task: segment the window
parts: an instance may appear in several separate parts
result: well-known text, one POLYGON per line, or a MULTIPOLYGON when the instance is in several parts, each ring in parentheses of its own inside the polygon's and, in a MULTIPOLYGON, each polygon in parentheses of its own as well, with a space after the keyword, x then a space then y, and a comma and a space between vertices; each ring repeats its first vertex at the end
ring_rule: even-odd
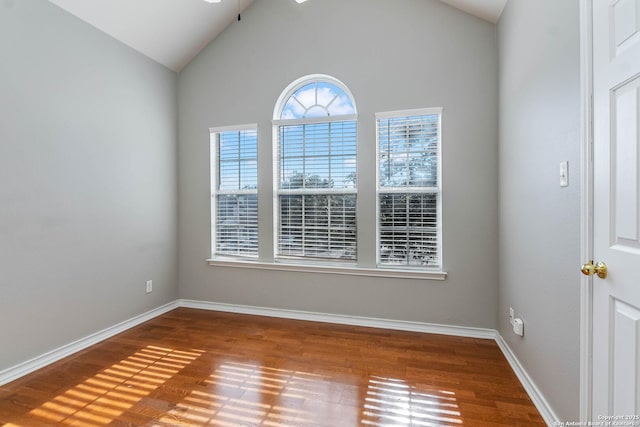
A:
POLYGON ((361 119, 372 134, 358 146, 356 103, 349 89, 340 81, 330 76, 316 74, 298 79, 285 88, 276 102, 272 118, 272 150, 258 150, 258 125, 227 126, 211 128, 212 256, 209 265, 234 267, 421 279, 444 280, 448 273, 442 271, 441 107, 380 113, 361 119), (272 170, 272 183, 262 181, 259 189, 272 192, 273 198, 261 197, 262 206, 258 207, 258 168, 263 172, 272 170), (357 177, 366 182, 359 187, 357 177))
POLYGON ((277 223, 276 258, 310 260, 355 261, 357 257, 356 227, 356 160, 356 111, 353 99, 348 90, 342 83, 328 76, 316 76, 304 78, 293 83, 283 94, 277 104, 274 115, 275 145, 275 168, 277 176, 274 183, 276 192, 275 215, 277 223))
POLYGON ((211 129, 211 177, 212 199, 211 207, 212 217, 212 251, 214 255, 249 257, 258 257, 258 214, 257 191, 257 126, 253 125, 235 127, 211 129))
POLYGON ((376 114, 378 151, 378 228, 377 232, 378 250, 378 264, 382 266, 427 267, 437 269, 441 267, 440 225, 441 218, 440 209, 440 137, 441 109, 424 109, 376 114))

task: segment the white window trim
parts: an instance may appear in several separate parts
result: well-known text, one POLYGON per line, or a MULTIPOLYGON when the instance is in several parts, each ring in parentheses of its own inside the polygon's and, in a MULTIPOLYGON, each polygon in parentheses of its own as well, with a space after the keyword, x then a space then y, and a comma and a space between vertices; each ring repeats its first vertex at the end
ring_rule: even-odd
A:
POLYGON ((376 121, 379 119, 383 119, 403 117, 414 116, 433 115, 435 114, 442 115, 443 109, 442 107, 432 107, 428 108, 411 109, 403 110, 399 110, 383 112, 379 112, 375 113, 375 117, 376 121))
MULTIPOLYGON (((295 194, 309 195, 318 194, 327 194, 326 189, 280 189, 279 163, 279 131, 281 126, 294 125, 303 125, 319 123, 331 123, 351 121, 355 121, 357 126, 358 114, 354 96, 350 90, 344 83, 332 76, 323 74, 313 74, 301 77, 289 84, 277 99, 274 109, 272 123, 272 156, 273 192, 272 196, 273 216, 272 232, 273 236, 273 263, 261 263, 267 265, 292 265, 305 271, 310 271, 316 268, 345 268, 343 267, 326 267, 332 264, 339 265, 344 264, 355 267, 348 267, 358 269, 352 260, 338 260, 330 261, 322 259, 300 259, 279 255, 279 235, 280 195, 295 194), (325 82, 333 84, 344 92, 352 101, 355 114, 321 117, 313 117, 297 119, 280 119, 283 110, 289 98, 300 88, 314 82, 325 82)), ((332 189, 331 194, 354 194, 358 197, 358 187, 354 189, 332 189)), ((356 211, 356 222, 358 216, 356 211)), ((358 244, 356 236, 356 245, 358 244)))
MULTIPOLYGON (((215 247, 215 210, 211 211, 212 223, 212 257, 207 260, 208 265, 215 268, 244 268, 261 270, 282 271, 384 278, 438 281, 446 280, 448 273, 443 270, 442 247, 442 167, 442 127, 440 122, 439 132, 438 151, 439 160, 438 177, 440 185, 438 201, 439 254, 440 268, 417 267, 380 265, 372 267, 361 267, 351 261, 317 261, 295 260, 284 258, 274 258, 273 261, 247 257, 224 255, 216 255, 213 251, 215 247)), ((357 114, 343 116, 312 118, 297 120, 286 120, 276 119, 284 106, 283 99, 288 99, 297 89, 313 80, 332 82, 342 89, 350 98, 355 99, 348 87, 338 80, 330 76, 319 74, 303 77, 290 84, 287 90, 282 92, 275 107, 272 123, 272 149, 277 150, 279 126, 296 123, 303 124, 332 121, 352 121, 358 118, 357 114)), ((443 108, 423 108, 425 109, 403 110, 375 113, 376 137, 376 204, 379 199, 379 145, 377 127, 377 119, 400 117, 415 115, 442 114, 443 108)), ((277 255, 278 194, 285 194, 287 190, 278 190, 278 157, 272 153, 273 205, 273 222, 271 229, 273 236, 273 257, 277 255)), ((210 127, 210 133, 220 133, 229 131, 258 130, 258 124, 251 124, 210 127)), ((379 259, 379 209, 377 204, 376 209, 376 263, 379 259)), ((215 178, 215 169, 210 167, 212 183, 215 178)), ((307 189, 310 194, 322 189, 307 189)), ((254 195, 256 190, 243 190, 254 195)), ((427 188, 431 193, 438 188, 427 188)), ((397 191, 405 193, 414 191, 410 189, 406 191, 397 191)), ((352 193, 348 189, 344 189, 344 193, 352 193)), ((386 190, 387 194, 396 190, 386 190)), ((357 168, 364 167, 359 163, 357 168)), ((215 152, 211 154, 215 157, 215 152)))
MULTIPOLYGON (((257 135, 258 129, 258 123, 249 124, 209 127, 210 136, 209 140, 210 148, 210 164, 209 168, 210 178, 210 228, 211 242, 210 249, 212 258, 217 259, 220 257, 228 257, 228 259, 236 259, 240 261, 255 259, 260 255, 249 255, 232 257, 228 255, 220 255, 216 254, 216 241, 217 205, 216 200, 218 195, 233 194, 243 195, 246 194, 254 194, 258 195, 258 187, 254 190, 239 190, 235 191, 223 190, 217 191, 218 181, 217 176, 219 167, 216 149, 212 147, 211 139, 213 135, 228 132, 240 132, 250 130, 255 130, 257 135)), ((258 158, 259 145, 256 148, 256 157, 258 158)), ((258 220, 260 215, 258 209, 258 220)))
MULTIPOLYGON (((305 85, 316 82, 329 82, 340 88, 350 99, 354 100, 355 98, 349 88, 339 80, 329 75, 321 74, 312 74, 301 77, 288 85, 277 99, 272 117, 274 122, 282 121, 280 118, 283 109, 287 100, 299 89, 305 85)), ((354 102, 353 108, 355 112, 354 116, 357 116, 357 107, 354 102)), ((351 117, 349 116, 336 116, 339 117, 351 117)), ((349 120, 356 120, 353 118, 349 120)))
MULTIPOLYGON (((437 222, 438 242, 438 252, 439 268, 434 270, 444 274, 443 246, 442 229, 443 231, 442 204, 443 185, 442 178, 442 119, 443 107, 430 107, 432 108, 409 109, 375 113, 376 157, 376 235, 375 243, 376 245, 376 260, 377 268, 382 269, 394 269, 394 267, 389 265, 380 264, 380 193, 388 194, 393 193, 399 194, 418 193, 436 193, 438 196, 437 210, 438 214, 437 222), (439 187, 418 187, 403 189, 384 189, 380 187, 380 158, 379 154, 380 146, 380 142, 378 130, 378 120, 385 119, 414 116, 433 115, 435 114, 439 115, 438 128, 438 179, 439 187)), ((420 270, 428 272, 428 268, 415 267, 415 270, 420 270)), ((401 269, 409 269, 413 270, 413 268, 401 265, 401 269)))
POLYGON ((333 116, 321 117, 314 117, 299 119, 273 119, 271 123, 275 126, 302 125, 320 123, 339 122, 350 121, 357 121, 357 114, 352 114, 348 115, 333 116))
POLYGON ((227 257, 218 257, 216 258, 207 260, 208 264, 213 267, 222 267, 245 268, 263 270, 283 271, 330 274, 360 276, 386 278, 428 280, 443 281, 447 278, 447 273, 439 270, 419 269, 399 269, 383 267, 371 268, 358 267, 354 265, 344 266, 339 265, 311 263, 309 262, 302 263, 284 262, 280 259, 273 262, 253 261, 249 259, 243 259, 227 257))
POLYGON ((253 123, 251 124, 244 124, 236 126, 231 125, 227 126, 221 126, 213 127, 209 128, 210 134, 217 133, 222 133, 226 132, 233 131, 258 130, 258 123, 253 123))

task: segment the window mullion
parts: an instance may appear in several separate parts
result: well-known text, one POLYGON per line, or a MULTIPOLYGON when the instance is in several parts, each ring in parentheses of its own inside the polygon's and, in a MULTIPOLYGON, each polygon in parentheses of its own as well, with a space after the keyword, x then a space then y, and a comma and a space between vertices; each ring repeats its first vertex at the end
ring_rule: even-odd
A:
POLYGON ((238 152, 237 161, 238 185, 238 189, 239 191, 242 187, 241 165, 241 132, 238 132, 237 138, 237 154, 238 152))
POLYGON ((390 131, 391 127, 387 124, 387 149, 388 155, 387 160, 388 166, 387 170, 388 180, 391 181, 392 172, 391 167, 392 169, 391 154, 392 156, 391 149, 391 145, 390 140, 391 142, 391 136, 390 131))
POLYGON ((283 149, 284 133, 282 125, 279 129, 278 136, 279 140, 278 147, 278 154, 279 158, 278 165, 279 163, 278 178, 278 182, 277 186, 278 190, 282 190, 282 184, 284 176, 283 174, 284 168, 284 160, 283 149))
POLYGON ((327 249, 328 253, 331 253, 331 244, 333 240, 332 237, 333 236, 331 224, 332 215, 331 204, 332 195, 327 195, 327 230, 328 234, 327 239, 327 249))
POLYGON ((307 125, 303 125, 302 128, 302 142, 301 140, 303 157, 302 159, 303 179, 302 185, 304 189, 305 187, 306 189, 306 184, 303 178, 307 176, 306 172, 307 158, 307 143, 306 139, 307 135, 306 133, 307 129, 307 125))
POLYGON ((406 258, 405 263, 409 266, 410 248, 410 241, 409 243, 410 235, 410 196, 406 194, 405 199, 405 236, 406 254, 406 258))
POLYGON ((304 256, 308 255, 306 253, 307 244, 306 246, 306 198, 303 194, 301 197, 301 222, 302 226, 301 230, 302 240, 302 255, 304 256))
POLYGON ((332 125, 330 122, 328 125, 328 139, 327 137, 328 145, 328 177, 330 183, 332 179, 332 136, 331 138, 332 132, 332 125))
POLYGON ((220 157, 220 134, 218 133, 219 134, 215 134, 216 146, 215 145, 216 155, 216 180, 215 184, 214 193, 216 193, 220 190, 221 176, 221 170, 220 166, 221 162, 220 157))

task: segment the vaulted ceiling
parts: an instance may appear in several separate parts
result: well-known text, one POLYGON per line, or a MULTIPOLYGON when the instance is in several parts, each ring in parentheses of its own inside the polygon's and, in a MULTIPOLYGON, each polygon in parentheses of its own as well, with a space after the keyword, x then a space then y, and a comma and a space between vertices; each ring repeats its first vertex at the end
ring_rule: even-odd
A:
MULTIPOLYGON (((221 33, 237 16, 241 12, 251 5, 254 0, 223 0, 219 3, 214 4, 199 0, 48 0, 170 69, 178 72, 196 56, 207 44, 221 33)), ((440 0, 450 5, 494 24, 498 20, 507 0, 440 0)), ((304 3, 299 7, 305 7, 304 3)))

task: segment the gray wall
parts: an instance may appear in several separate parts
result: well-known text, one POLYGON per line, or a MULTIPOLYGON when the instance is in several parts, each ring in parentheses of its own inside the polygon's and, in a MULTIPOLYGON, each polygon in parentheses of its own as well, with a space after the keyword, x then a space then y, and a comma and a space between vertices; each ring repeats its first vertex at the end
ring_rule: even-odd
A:
MULTIPOLYGON (((181 298, 229 303, 490 328, 496 327, 497 287, 497 46, 494 26, 434 0, 402 0, 402 6, 387 0, 324 0, 298 4, 289 0, 257 0, 246 12, 182 71, 179 77, 179 286, 181 298), (358 126, 359 156, 373 165, 375 149, 375 112, 424 107, 443 107, 444 265, 450 276, 443 282, 250 270, 207 266, 210 248, 209 127, 250 123, 259 124, 261 237, 267 248, 273 243, 266 231, 272 222, 272 133, 271 120, 275 102, 283 89, 296 78, 313 73, 329 74, 343 81, 354 94, 359 114, 358 126)), ((362 266, 375 263, 375 168, 359 168, 359 252, 362 266)))
POLYGON ((579 252, 580 183, 579 144, 579 0, 510 0, 499 23, 500 69, 500 278, 498 320, 499 331, 562 420, 577 420, 579 411, 579 252), (507 318, 510 305, 525 322, 525 335, 522 339, 512 333, 507 318), (570 187, 559 188, 559 163, 566 160, 570 162, 570 187))
POLYGON ((0 338, 0 371, 177 298, 177 276, 176 75, 44 0, 8 0, 0 3, 0 338), (154 279, 154 293, 145 296, 144 285, 146 279, 154 279))

